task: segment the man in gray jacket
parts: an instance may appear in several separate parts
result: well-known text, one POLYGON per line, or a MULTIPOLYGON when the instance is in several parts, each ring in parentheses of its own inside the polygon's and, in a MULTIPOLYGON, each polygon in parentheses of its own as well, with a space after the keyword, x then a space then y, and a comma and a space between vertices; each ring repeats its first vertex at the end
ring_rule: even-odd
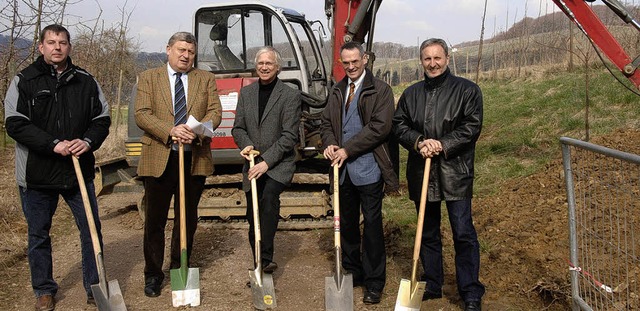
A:
POLYGON ((455 261, 458 292, 465 302, 465 311, 476 311, 481 309, 481 299, 486 289, 479 280, 480 256, 477 235, 471 216, 471 200, 473 191, 475 146, 480 134, 482 123, 483 103, 481 90, 476 84, 466 79, 452 75, 448 67, 449 60, 448 47, 443 39, 428 39, 420 45, 420 60, 424 69, 425 79, 407 88, 401 96, 393 121, 395 134, 401 143, 408 151, 408 156, 406 173, 408 182, 410 199, 414 201, 418 210, 419 206, 424 168, 424 158, 432 157, 427 200, 420 253, 427 285, 423 300, 442 297, 442 288, 444 281, 440 227, 441 215, 441 200, 446 201, 456 253, 455 261))
POLYGON ((259 82, 241 88, 236 110, 236 115, 232 132, 235 142, 241 150, 240 154, 249 161, 249 151, 254 150, 260 151, 260 156, 256 158, 256 164, 252 169, 246 162, 243 171, 243 189, 246 193, 247 203, 246 216, 249 222, 249 242, 255 255, 255 241, 250 180, 255 178, 257 185, 260 224, 262 241, 261 248, 261 256, 263 271, 270 274, 277 268, 277 264, 273 261, 275 233, 278 225, 280 206, 280 195, 291 182, 295 169, 295 146, 298 141, 298 128, 301 110, 301 99, 300 92, 288 86, 277 77, 281 67, 281 57, 273 47, 262 47, 256 54, 255 63, 259 82))
POLYGON ((363 302, 369 304, 376 304, 380 302, 386 278, 386 258, 382 220, 382 201, 385 191, 395 191, 398 187, 398 182, 387 144, 387 138, 391 132, 394 109, 393 93, 389 85, 374 77, 370 71, 365 69, 367 61, 362 46, 356 42, 348 42, 341 47, 341 61, 347 75, 332 89, 322 117, 321 133, 324 149, 324 157, 331 160, 331 165, 338 165, 341 169, 339 195, 341 210, 341 236, 343 267, 353 275, 355 286, 360 284, 366 286, 363 302), (361 240, 359 219, 361 210, 364 217, 364 232, 361 240))

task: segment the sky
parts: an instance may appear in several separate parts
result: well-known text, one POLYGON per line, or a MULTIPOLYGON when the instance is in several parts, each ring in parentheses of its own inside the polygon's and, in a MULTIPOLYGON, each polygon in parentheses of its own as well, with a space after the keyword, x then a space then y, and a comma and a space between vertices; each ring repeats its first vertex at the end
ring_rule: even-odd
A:
MULTIPOLYGON (((378 13, 374 35, 374 42, 392 42, 410 46, 417 46, 422 40, 432 37, 441 37, 453 45, 466 41, 479 40, 480 34, 484 1, 480 0, 383 0, 378 13)), ((141 51, 150 52, 163 52, 169 37, 177 31, 192 31, 192 21, 194 12, 201 6, 206 4, 235 2, 231 0, 222 1, 210 0, 200 1, 186 0, 84 0, 67 8, 67 24, 78 20, 93 26, 91 20, 96 18, 99 13, 98 4, 102 10, 101 18, 105 21, 105 26, 114 25, 121 20, 122 11, 131 13, 129 21, 130 36, 140 43, 141 51)), ((524 15, 535 17, 558 10, 551 0, 487 0, 487 17, 485 23, 485 38, 489 38, 495 33, 506 30, 506 26, 522 19, 524 15)), ((327 27, 327 20, 324 14, 324 0, 266 0, 262 2, 293 9, 306 15, 307 20, 320 20, 327 27)))

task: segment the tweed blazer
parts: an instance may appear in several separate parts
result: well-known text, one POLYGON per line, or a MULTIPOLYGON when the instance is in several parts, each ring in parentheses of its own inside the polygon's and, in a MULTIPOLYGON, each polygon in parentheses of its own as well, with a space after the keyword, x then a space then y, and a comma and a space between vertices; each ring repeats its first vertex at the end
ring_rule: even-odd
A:
MULTIPOLYGON (((142 150, 137 171, 139 176, 147 176, 160 177, 165 170, 168 162, 172 142, 170 132, 174 125, 173 101, 171 93, 171 87, 166 64, 160 67, 147 70, 141 73, 138 78, 135 102, 135 116, 136 124, 145 132, 141 138, 142 150)), ((187 115, 192 115, 200 122, 212 121, 213 129, 217 128, 221 121, 221 114, 222 110, 214 74, 207 71, 194 68, 188 74, 187 115)), ((192 159, 191 174, 206 176, 213 173, 213 162, 210 147, 211 139, 200 135, 194 141, 192 145, 192 159)))
MULTIPOLYGON (((295 147, 298 142, 298 131, 301 109, 301 96, 299 91, 288 86, 282 81, 278 80, 265 107, 262 118, 258 121, 259 113, 258 103, 259 89, 259 82, 243 87, 240 91, 232 134, 236 143, 241 150, 248 146, 253 145, 254 149, 260 152, 261 159, 265 161, 269 167, 266 174, 271 178, 285 185, 290 185, 295 169, 295 147)), ((243 191, 250 191, 250 184, 247 175, 250 163, 245 163, 243 170, 243 191)))

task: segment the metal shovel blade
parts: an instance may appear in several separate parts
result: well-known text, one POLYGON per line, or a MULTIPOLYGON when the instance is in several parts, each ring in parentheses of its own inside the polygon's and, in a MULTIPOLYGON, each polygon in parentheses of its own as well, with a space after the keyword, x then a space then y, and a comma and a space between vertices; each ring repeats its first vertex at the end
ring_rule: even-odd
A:
POLYGON ((195 306, 200 306, 199 268, 187 268, 184 266, 180 268, 170 270, 172 294, 172 303, 173 307, 186 306, 186 305, 195 306))
POLYGON ((353 310, 353 278, 351 274, 343 274, 341 276, 337 274, 330 277, 325 277, 325 310, 330 311, 349 311, 353 310))
POLYGON ((102 288, 101 283, 95 284, 91 286, 92 293, 96 303, 97 308, 99 311, 103 311, 107 310, 112 311, 125 311, 127 310, 119 284, 117 280, 112 280, 107 284, 108 288, 104 289, 102 288))
POLYGON ((411 280, 402 279, 400 284, 395 307, 394 310, 397 311, 419 311, 421 307, 422 301, 422 297, 425 291, 426 286, 426 282, 419 282, 413 287, 411 280))
POLYGON ((276 306, 276 302, 275 289, 272 276, 273 275, 269 274, 263 273, 260 267, 254 270, 249 271, 251 284, 253 302, 255 308, 261 310, 274 309, 276 306))

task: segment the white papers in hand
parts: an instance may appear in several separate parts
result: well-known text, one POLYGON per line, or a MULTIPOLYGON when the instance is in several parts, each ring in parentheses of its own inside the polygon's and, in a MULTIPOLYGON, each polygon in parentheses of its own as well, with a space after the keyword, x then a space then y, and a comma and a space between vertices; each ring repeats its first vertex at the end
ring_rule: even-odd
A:
POLYGON ((203 135, 207 137, 212 137, 213 133, 212 122, 208 121, 204 123, 202 123, 197 120, 191 115, 190 115, 186 123, 186 125, 190 127, 194 132, 195 133, 199 135, 203 135))

